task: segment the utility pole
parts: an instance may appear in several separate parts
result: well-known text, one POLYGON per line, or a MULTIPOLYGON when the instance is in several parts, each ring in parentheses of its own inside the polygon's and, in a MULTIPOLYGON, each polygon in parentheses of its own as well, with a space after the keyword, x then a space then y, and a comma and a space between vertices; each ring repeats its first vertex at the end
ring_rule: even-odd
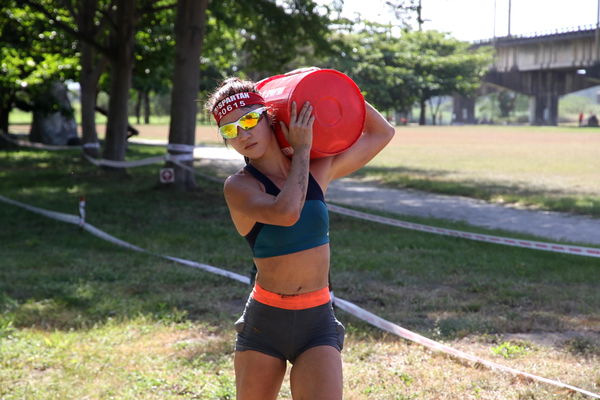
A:
POLYGON ((421 0, 418 0, 417 11, 417 19, 419 30, 420 31, 422 31, 422 25, 424 21, 422 18, 422 7, 421 0))
MULTIPOLYGON (((493 38, 495 42, 496 36, 496 0, 494 0, 493 15, 493 38)), ((599 1, 600 3, 600 0, 598 0, 599 1)))
POLYGON ((508 32, 507 36, 510 37, 511 35, 511 12, 512 0, 509 0, 508 3, 508 32))
POLYGON ((597 19, 595 35, 595 41, 596 57, 596 61, 600 60, 600 0, 598 0, 597 9, 597 19))

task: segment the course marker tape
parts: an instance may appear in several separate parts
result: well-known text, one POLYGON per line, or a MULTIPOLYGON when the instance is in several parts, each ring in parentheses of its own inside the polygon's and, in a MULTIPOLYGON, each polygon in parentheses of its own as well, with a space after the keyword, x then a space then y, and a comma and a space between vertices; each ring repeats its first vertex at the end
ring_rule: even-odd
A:
POLYGON ((32 212, 54 219, 64 222, 80 226, 85 230, 95 236, 115 244, 135 251, 153 255, 189 266, 227 277, 239 281, 243 283, 250 284, 250 279, 246 276, 241 275, 236 273, 220 269, 209 265, 174 257, 153 253, 140 247, 134 245, 117 238, 105 232, 86 222, 82 224, 80 216, 67 214, 43 209, 20 202, 0 195, 0 201, 20 207, 32 212))
POLYGON ((520 240, 511 239, 511 238, 481 234, 475 234, 468 232, 429 226, 375 215, 350 209, 332 204, 328 204, 329 210, 336 213, 357 218, 363 220, 371 221, 412 230, 421 231, 485 242, 547 251, 600 258, 600 249, 596 248, 575 246, 570 245, 566 246, 554 243, 548 243, 518 239, 520 240))
POLYGON ((173 155, 168 153, 164 155, 152 157, 133 161, 118 161, 103 159, 97 159, 92 157, 87 154, 83 153, 83 155, 88 161, 96 166, 107 166, 115 168, 127 168, 143 166, 160 163, 166 161, 177 162, 184 161, 193 161, 194 159, 192 154, 185 154, 173 155))
POLYGON ((78 149, 82 147, 79 145, 68 146, 64 145, 48 145, 40 143, 27 141, 19 139, 14 138, 1 131, 0 132, 0 137, 7 141, 19 146, 25 147, 29 147, 38 149, 51 150, 69 150, 78 149))
MULTIPOLYGON (((83 152, 83 157, 95 166, 106 166, 116 168, 129 168, 143 166, 160 163, 165 161, 174 163, 189 170, 190 167, 180 162, 183 161, 194 161, 193 151, 194 146, 179 144, 168 144, 168 150, 186 153, 177 155, 166 153, 168 154, 132 161, 117 161, 105 159, 100 159, 94 158, 83 152)), ((100 148, 99 142, 91 143, 87 143, 82 145, 66 146, 48 145, 15 139, 1 132, 0 137, 14 144, 24 147, 28 147, 46 150, 70 150, 82 148, 100 148)))
MULTIPOLYGON (((528 379, 537 381, 584 394, 593 398, 600 399, 600 395, 583 389, 554 380, 531 374, 477 357, 425 337, 397 325, 361 308, 350 302, 336 296, 334 300, 336 306, 342 310, 376 327, 434 350, 438 351, 479 364, 484 365, 493 370, 498 370, 528 379)), ((83 223, 83 229, 96 236, 123 247, 153 255, 185 265, 233 279, 248 285, 251 283, 248 277, 213 266, 175 257, 167 256, 154 253, 119 239, 100 230, 88 223, 83 223)), ((36 213, 68 223, 79 225, 81 220, 79 216, 46 210, 10 199, 0 195, 0 201, 24 208, 32 212, 36 213)))
POLYGON ((191 145, 183 144, 179 144, 169 143, 167 146, 167 150, 171 151, 175 151, 185 153, 193 153, 195 146, 191 145))
POLYGON ((401 327, 374 314, 361 308, 354 304, 340 298, 336 296, 335 305, 339 308, 378 328, 406 339, 422 345, 428 348, 442 352, 458 358, 465 359, 474 363, 484 365, 493 370, 497 370, 509 373, 524 378, 541 382, 584 394, 593 398, 600 399, 600 395, 594 393, 583 389, 554 380, 528 373, 483 359, 453 348, 425 337, 401 327))

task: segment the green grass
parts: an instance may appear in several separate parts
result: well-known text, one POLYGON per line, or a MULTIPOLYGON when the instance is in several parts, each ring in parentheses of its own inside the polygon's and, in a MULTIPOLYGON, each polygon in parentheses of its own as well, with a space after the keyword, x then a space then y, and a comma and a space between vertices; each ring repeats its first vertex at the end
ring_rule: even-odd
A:
MULTIPOLYGON (((0 399, 231 399, 235 396, 232 360, 234 335, 232 325, 241 311, 249 290, 242 284, 145 254, 136 253, 97 239, 75 227, 2 203, 0 219, 0 399)), ((567 333, 600 330, 600 262, 595 259, 527 250, 403 230, 331 214, 332 280, 337 295, 403 326, 488 359, 600 392, 600 352, 596 337, 568 338, 567 333), (565 341, 550 347, 524 343, 503 345, 505 333, 565 333, 565 341)), ((14 150, 0 152, 0 195, 51 210, 76 214, 79 195, 87 197, 87 221, 115 236, 152 251, 207 263, 246 275, 251 266, 247 244, 235 232, 224 203, 220 185, 198 179, 199 189, 193 192, 173 192, 157 186, 159 165, 132 169, 126 177, 109 174, 82 161, 77 151, 57 152, 14 150)), ((508 376, 473 367, 400 340, 339 311, 338 316, 348 329, 344 357, 346 399, 428 399, 449 398, 558 399, 565 395, 548 386, 515 381, 508 376)), ((128 159, 162 154, 163 149, 131 145, 128 159)), ((413 221, 489 233, 499 233, 436 220, 409 218, 413 221)), ((287 383, 282 389, 281 399, 291 397, 287 383)))
POLYGON ((492 126, 457 126, 453 127, 412 127, 398 128, 395 140, 370 164, 353 175, 359 179, 375 181, 396 188, 411 188, 431 192, 471 197, 499 203, 550 210, 600 216, 600 129, 591 129, 572 127, 514 127, 492 126))

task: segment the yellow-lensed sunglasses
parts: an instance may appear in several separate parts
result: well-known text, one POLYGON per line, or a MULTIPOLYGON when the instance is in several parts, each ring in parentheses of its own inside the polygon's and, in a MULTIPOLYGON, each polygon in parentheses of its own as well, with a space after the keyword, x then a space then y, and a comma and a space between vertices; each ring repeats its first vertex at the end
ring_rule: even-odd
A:
POLYGON ((237 121, 223 125, 224 126, 219 127, 219 132, 222 137, 226 139, 235 139, 238 135, 238 127, 239 127, 245 130, 249 130, 255 127, 259 122, 261 118, 263 113, 267 110, 267 107, 260 107, 249 112, 240 117, 237 121))

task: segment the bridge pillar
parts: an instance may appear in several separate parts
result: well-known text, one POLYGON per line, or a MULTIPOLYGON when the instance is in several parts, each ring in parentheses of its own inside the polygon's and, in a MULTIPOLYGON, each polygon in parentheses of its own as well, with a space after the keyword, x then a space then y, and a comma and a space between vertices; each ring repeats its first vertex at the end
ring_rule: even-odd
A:
POLYGON ((553 126, 558 125, 558 106, 559 98, 558 94, 550 93, 545 93, 541 94, 537 94, 530 97, 529 118, 530 125, 551 125, 553 126))
POLYGON ((470 97, 466 97, 458 94, 453 94, 453 118, 452 122, 460 124, 476 124, 475 113, 475 98, 470 97))

